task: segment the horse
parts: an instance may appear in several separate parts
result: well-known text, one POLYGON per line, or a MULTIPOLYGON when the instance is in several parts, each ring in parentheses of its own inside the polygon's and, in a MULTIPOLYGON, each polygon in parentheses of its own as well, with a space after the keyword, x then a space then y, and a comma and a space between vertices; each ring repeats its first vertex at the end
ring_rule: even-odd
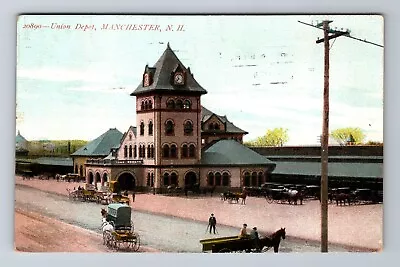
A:
POLYGON ((274 253, 278 253, 279 247, 281 240, 286 238, 286 233, 285 228, 281 228, 268 237, 266 237, 260 238, 259 243, 259 249, 262 250, 263 250, 265 246, 267 250, 271 247, 275 248, 274 249, 274 253))
POLYGON ((297 200, 300 200, 300 205, 302 205, 303 199, 303 195, 300 191, 286 188, 284 188, 283 193, 286 197, 290 205, 292 201, 293 201, 296 206, 297 204, 297 200))
POLYGON ((202 192, 205 196, 209 191, 210 195, 211 196, 212 196, 216 188, 215 184, 214 186, 210 187, 204 187, 202 190, 202 192))
POLYGON ((341 206, 343 202, 343 205, 345 205, 347 199, 347 201, 350 206, 353 199, 354 199, 354 195, 346 193, 336 193, 334 197, 336 201, 336 204, 338 205, 340 204, 341 206))

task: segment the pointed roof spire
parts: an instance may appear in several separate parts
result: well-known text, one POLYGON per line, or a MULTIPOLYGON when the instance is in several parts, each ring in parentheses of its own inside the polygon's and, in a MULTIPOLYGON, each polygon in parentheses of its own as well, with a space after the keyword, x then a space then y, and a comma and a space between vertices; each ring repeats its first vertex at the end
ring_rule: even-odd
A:
POLYGON ((171 48, 168 41, 167 47, 152 69, 154 69, 153 81, 150 86, 144 87, 141 81, 139 85, 130 95, 135 96, 153 91, 163 92, 172 91, 176 91, 177 89, 171 82, 171 74, 178 69, 184 73, 188 72, 192 75, 187 75, 185 85, 179 88, 179 91, 182 92, 198 94, 205 94, 208 92, 203 88, 202 88, 194 78, 193 75, 182 63, 171 48))

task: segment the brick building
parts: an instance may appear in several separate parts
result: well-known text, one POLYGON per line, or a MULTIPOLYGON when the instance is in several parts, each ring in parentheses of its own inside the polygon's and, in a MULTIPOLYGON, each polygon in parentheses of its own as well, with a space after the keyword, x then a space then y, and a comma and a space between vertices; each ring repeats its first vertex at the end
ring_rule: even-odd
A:
POLYGON ((158 193, 170 185, 176 185, 182 187, 198 184, 202 187, 215 186, 219 188, 240 188, 244 186, 258 186, 265 182, 275 168, 275 164, 242 144, 243 136, 248 133, 242 130, 229 121, 227 117, 218 115, 205 108, 201 104, 201 96, 208 93, 195 79, 190 69, 185 67, 172 50, 168 44, 165 51, 153 67, 145 66, 141 82, 132 94, 136 99, 136 127, 132 126, 122 135, 117 145, 115 139, 111 142, 102 142, 107 134, 104 134, 72 154, 76 172, 85 175, 88 185, 97 182, 103 184, 112 180, 118 180, 122 190, 143 190, 155 188, 158 193), (107 152, 108 155, 95 153, 95 151, 107 152), (80 171, 80 166, 84 166, 84 171, 80 171))

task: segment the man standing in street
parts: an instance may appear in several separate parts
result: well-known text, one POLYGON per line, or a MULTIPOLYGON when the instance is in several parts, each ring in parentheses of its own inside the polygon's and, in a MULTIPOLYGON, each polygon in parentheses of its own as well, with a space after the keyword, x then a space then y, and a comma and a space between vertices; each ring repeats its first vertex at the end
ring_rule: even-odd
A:
POLYGON ((259 236, 258 232, 257 231, 257 227, 253 227, 253 229, 250 234, 250 238, 253 240, 255 249, 257 250, 255 251, 260 251, 259 236))
POLYGON ((215 219, 214 214, 211 214, 211 217, 209 219, 209 231, 211 235, 211 230, 213 227, 213 233, 216 234, 216 217, 215 219))

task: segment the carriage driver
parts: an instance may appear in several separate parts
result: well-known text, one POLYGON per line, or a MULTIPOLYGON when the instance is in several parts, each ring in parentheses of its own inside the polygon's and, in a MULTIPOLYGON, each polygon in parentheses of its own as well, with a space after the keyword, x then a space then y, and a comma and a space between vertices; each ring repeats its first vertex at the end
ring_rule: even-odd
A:
POLYGON ((247 233, 247 224, 243 224, 243 226, 240 231, 239 236, 239 238, 248 238, 249 236, 247 233))

